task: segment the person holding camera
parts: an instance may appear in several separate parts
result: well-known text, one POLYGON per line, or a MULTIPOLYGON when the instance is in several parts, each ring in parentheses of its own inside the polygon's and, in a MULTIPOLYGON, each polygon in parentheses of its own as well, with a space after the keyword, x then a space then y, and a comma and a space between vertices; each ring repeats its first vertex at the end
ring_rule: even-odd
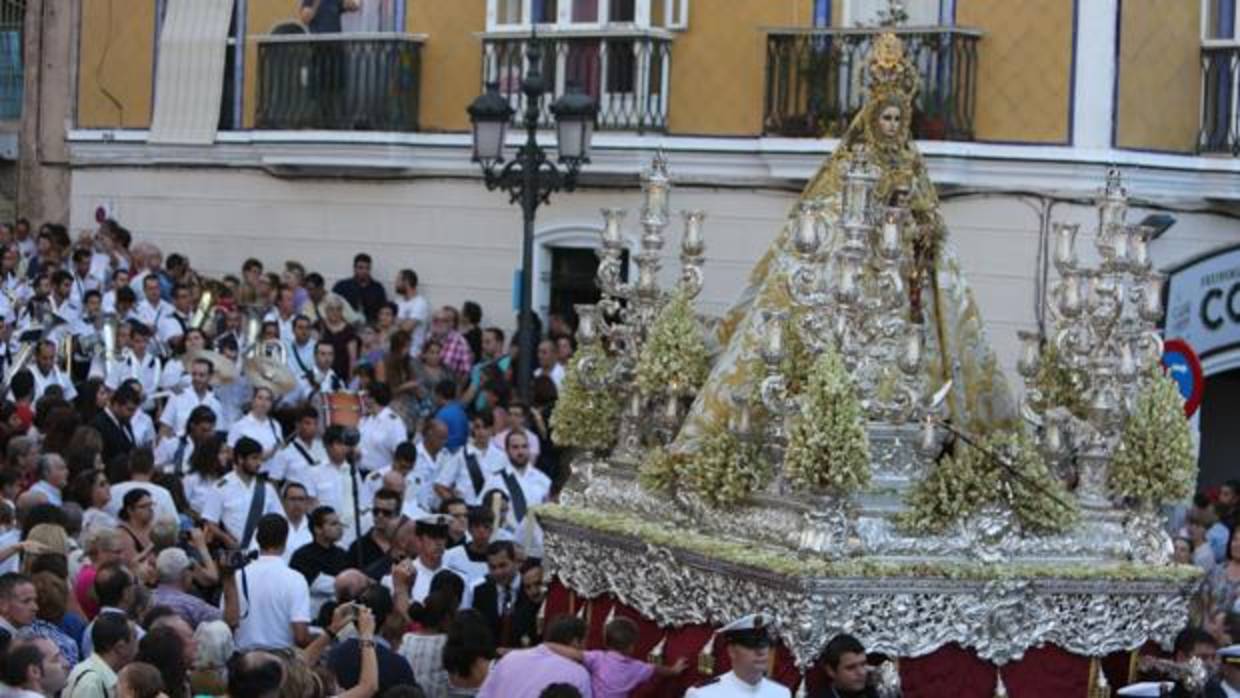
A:
POLYGON ((239 651, 265 647, 306 647, 310 642, 309 623, 311 619, 309 587, 304 577, 285 564, 283 554, 289 532, 288 522, 280 514, 271 513, 263 515, 255 528, 260 555, 250 564, 231 555, 224 561, 224 618, 235 630, 235 644, 239 651))
POLYGON ((221 478, 203 506, 202 517, 208 524, 216 538, 223 541, 227 547, 237 550, 247 550, 260 518, 266 514, 281 514, 281 505, 274 488, 258 475, 264 459, 263 448, 259 441, 243 436, 237 440, 234 450, 234 470, 221 478))

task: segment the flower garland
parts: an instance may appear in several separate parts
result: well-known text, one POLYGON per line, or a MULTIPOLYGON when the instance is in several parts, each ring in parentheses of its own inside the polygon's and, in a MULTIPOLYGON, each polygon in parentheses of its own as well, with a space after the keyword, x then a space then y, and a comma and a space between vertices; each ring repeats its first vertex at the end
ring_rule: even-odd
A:
POLYGON ((632 537, 649 544, 687 551, 713 559, 790 576, 823 576, 839 578, 905 577, 962 580, 1022 579, 1039 578, 1080 580, 1155 581, 1188 582, 1201 577, 1200 569, 1191 565, 1155 566, 1131 563, 1008 563, 994 564, 961 561, 901 562, 864 558, 832 560, 820 557, 804 556, 763 545, 705 535, 674 524, 667 525, 621 513, 605 512, 555 504, 544 504, 533 510, 540 520, 558 521, 602 532, 632 537))
POLYGON ((565 375, 557 404, 551 418, 551 425, 559 445, 590 450, 608 450, 614 445, 617 437, 616 431, 622 407, 616 391, 590 389, 586 383, 602 384, 603 375, 611 359, 599 345, 589 345, 578 351, 565 375), (583 372, 590 372, 588 380, 583 380, 583 372))
POLYGON ((658 315, 639 354, 636 369, 636 384, 644 395, 668 394, 678 396, 694 395, 705 381, 710 370, 709 357, 701 326, 694 312, 690 297, 683 291, 678 291, 670 299, 658 315))
POLYGON ((1184 416, 1183 401, 1174 379, 1156 373, 1148 377, 1138 396, 1135 408, 1126 422, 1119 446, 1111 461, 1108 483, 1112 493, 1148 506, 1184 500, 1193 492, 1196 478, 1196 465, 1188 420, 1184 416))
POLYGON ((815 361, 810 370, 801 408, 790 420, 788 444, 784 459, 784 467, 795 487, 807 489, 822 489, 833 495, 845 496, 868 486, 870 479, 870 456, 865 416, 851 380, 837 352, 828 347, 815 361))
POLYGON ((1037 535, 1048 535, 1065 532, 1075 523, 1079 514, 1075 499, 1069 496, 1064 487, 1052 474, 1045 461, 1023 432, 993 434, 984 438, 979 448, 958 442, 956 454, 942 459, 923 480, 912 488, 906 498, 908 509, 897 516, 897 524, 906 531, 942 533, 955 524, 979 513, 987 506, 996 505, 1010 512, 1025 532, 1037 535), (1019 478, 999 464, 991 454, 1002 456, 1018 474, 1019 478))

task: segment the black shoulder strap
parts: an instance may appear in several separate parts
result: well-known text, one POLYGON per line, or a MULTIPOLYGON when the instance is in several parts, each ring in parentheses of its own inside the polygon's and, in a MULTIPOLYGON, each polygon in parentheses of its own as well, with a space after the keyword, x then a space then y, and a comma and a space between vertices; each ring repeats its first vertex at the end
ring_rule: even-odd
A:
POLYGON ((296 362, 307 380, 313 382, 313 375, 309 367, 308 368, 301 357, 296 345, 297 344, 293 344, 291 353, 292 353, 296 362))
POLYGON ((520 483, 512 472, 504 469, 502 476, 508 489, 512 507, 512 511, 517 522, 523 521, 527 512, 527 504, 523 490, 520 483))
POLYGON ((240 546, 243 551, 248 548, 265 505, 267 482, 262 476, 255 477, 255 489, 251 498, 250 506, 245 524, 240 546))
POLYGON ((470 453, 466 449, 464 455, 468 472, 476 494, 480 496, 483 492, 485 480, 478 462, 476 456, 470 453))
POLYGON ((300 454, 306 462, 307 464, 312 466, 316 464, 309 452, 295 439, 291 443, 300 454))

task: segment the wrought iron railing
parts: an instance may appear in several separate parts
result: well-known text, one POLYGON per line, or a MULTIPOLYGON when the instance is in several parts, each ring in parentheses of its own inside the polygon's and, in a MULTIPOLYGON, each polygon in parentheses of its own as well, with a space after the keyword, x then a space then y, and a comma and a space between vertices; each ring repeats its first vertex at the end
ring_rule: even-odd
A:
POLYGON ((1199 153, 1217 153, 1240 156, 1240 40, 1204 40, 1201 53, 1202 67, 1202 93, 1200 127, 1197 146, 1199 153))
POLYGON ((258 43, 258 95, 256 126, 260 129, 299 129, 417 131, 418 124, 422 37, 403 34, 368 34, 277 35, 261 37, 258 43))
MULTIPOLYGON (((665 131, 667 127, 672 34, 659 30, 606 29, 598 31, 577 31, 538 36, 542 49, 542 72, 550 97, 543 100, 541 124, 549 128, 555 122, 548 106, 571 85, 576 85, 597 101, 598 109, 596 127, 601 130, 665 131)), ((488 35, 483 41, 483 82, 498 82, 501 95, 508 99, 520 119, 526 98, 520 91, 521 77, 526 73, 528 36, 488 35)))
POLYGON ((882 32, 893 31, 904 41, 906 53, 919 70, 922 85, 915 103, 912 125, 915 138, 933 140, 973 140, 980 31, 955 27, 929 28, 782 29, 768 31, 764 130, 765 134, 798 137, 832 137, 841 135, 864 102, 866 59, 875 38, 882 32))
POLYGON ((0 0, 0 120, 19 119, 21 115, 24 85, 23 54, 23 29, 26 1, 22 0, 0 0))

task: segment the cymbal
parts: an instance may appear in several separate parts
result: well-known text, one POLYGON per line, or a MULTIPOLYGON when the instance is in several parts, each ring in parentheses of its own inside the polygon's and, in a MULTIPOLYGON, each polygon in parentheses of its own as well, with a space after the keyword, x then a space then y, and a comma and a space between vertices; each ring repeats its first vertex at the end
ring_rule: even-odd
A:
POLYGON ((297 383, 295 376, 286 365, 272 358, 259 356, 247 359, 245 363, 245 375, 253 387, 265 387, 271 390, 277 398, 290 392, 296 387, 297 383))
POLYGON ((195 360, 202 359, 209 362, 213 367, 212 383, 218 385, 227 384, 235 381, 238 376, 238 369, 235 362, 222 354, 211 350, 198 350, 187 354, 184 361, 186 371, 190 370, 192 364, 195 360))

